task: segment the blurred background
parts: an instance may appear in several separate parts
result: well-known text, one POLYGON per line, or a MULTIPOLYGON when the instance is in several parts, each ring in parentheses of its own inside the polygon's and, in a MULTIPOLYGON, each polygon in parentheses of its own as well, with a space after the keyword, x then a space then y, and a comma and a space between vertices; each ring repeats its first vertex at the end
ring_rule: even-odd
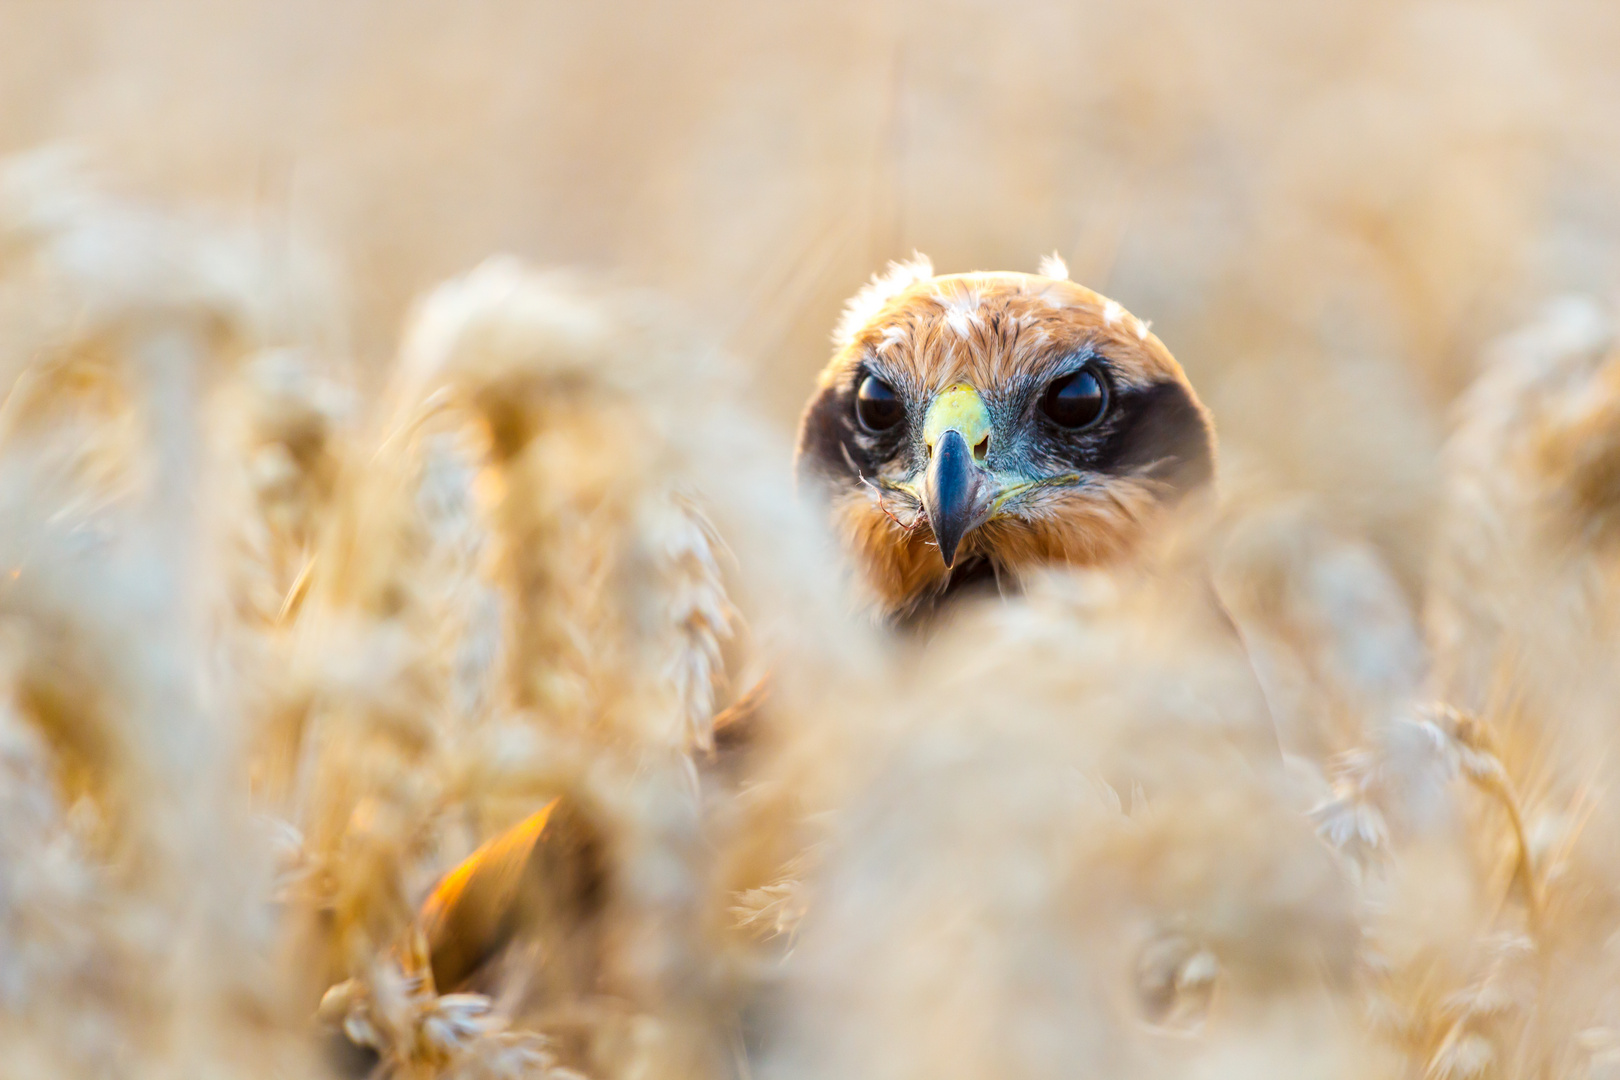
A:
POLYGON ((1620 1077, 1620 803, 1607 795, 1620 615, 1620 358, 1613 320, 1620 263, 1620 6, 1587 2, 820 1, 0 0, 0 1043, 0 1075, 358 1075, 594 1078, 1073 1076, 1620 1077), (1244 650, 1182 580, 1114 596, 1090 578, 1056 580, 931 650, 908 651, 851 616, 813 518, 788 497, 787 445, 845 299, 887 263, 921 250, 941 272, 1035 269, 1046 253, 1153 325, 1217 416, 1227 516, 1209 550, 1244 650), (428 890, 449 870, 556 797, 604 862, 584 870, 577 954, 554 963, 542 925, 480 996, 430 979, 428 890), (767 686, 757 762, 698 775, 718 707, 747 700, 767 686), (632 293, 480 263, 496 252, 656 288, 690 313, 697 344, 632 293), (83 154, 92 179, 30 157, 41 146, 83 154), (1265 742, 1263 768, 1227 744, 1225 722, 1265 742), (327 1061, 328 1042, 383 1055, 327 1061))
POLYGON ((1064 254, 1075 276, 1152 322, 1218 414, 1229 482, 1314 491, 1338 519, 1375 537, 1409 587, 1416 579, 1444 408, 1472 373, 1480 345, 1562 291, 1611 292, 1620 268, 1620 9, 1601 3, 1322 2, 915 2, 826 0, 814 4, 371 0, 270 2, 7 0, 0 4, 0 153, 65 141, 83 146, 122 190, 248 222, 325 258, 335 309, 365 372, 384 370, 412 296, 495 251, 607 271, 672 292, 755 373, 761 406, 786 430, 795 422, 842 301, 887 260, 923 250, 942 271, 1033 268, 1043 252, 1064 254))

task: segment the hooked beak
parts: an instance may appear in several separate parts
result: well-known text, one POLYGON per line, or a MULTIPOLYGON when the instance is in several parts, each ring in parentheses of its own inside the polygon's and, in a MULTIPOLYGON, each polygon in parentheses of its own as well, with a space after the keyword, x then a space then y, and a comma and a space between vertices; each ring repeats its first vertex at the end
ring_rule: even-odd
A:
POLYGON ((953 567, 956 552, 963 537, 987 517, 991 501, 990 485, 986 474, 973 460, 971 451, 963 435, 951 429, 943 434, 936 446, 927 473, 924 500, 928 517, 946 568, 953 567))
POLYGON ((946 568, 952 568, 961 540, 990 515, 996 486, 985 469, 975 459, 975 451, 982 455, 987 450, 990 428, 988 412, 974 387, 959 383, 938 396, 925 420, 925 440, 931 452, 924 489, 924 506, 946 568))

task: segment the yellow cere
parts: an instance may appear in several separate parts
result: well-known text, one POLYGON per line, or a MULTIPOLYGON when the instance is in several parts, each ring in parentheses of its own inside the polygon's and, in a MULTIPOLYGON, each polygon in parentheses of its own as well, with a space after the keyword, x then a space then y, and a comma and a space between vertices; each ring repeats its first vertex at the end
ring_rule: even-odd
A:
POLYGON ((970 447, 976 447, 992 432, 988 410, 976 389, 968 383, 957 383, 943 391, 935 398, 925 418, 924 437, 926 445, 931 449, 946 431, 954 430, 959 432, 970 447))

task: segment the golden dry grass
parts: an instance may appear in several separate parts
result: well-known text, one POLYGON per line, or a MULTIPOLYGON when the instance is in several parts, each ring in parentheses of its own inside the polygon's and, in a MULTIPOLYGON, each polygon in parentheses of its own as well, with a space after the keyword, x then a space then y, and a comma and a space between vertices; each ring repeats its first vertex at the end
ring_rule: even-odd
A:
POLYGON ((0 1075, 620 1077, 1606 1077, 1620 1074, 1620 804, 1614 799, 1618 350, 1608 299, 1620 270, 1612 67, 1620 20, 1596 6, 1504 4, 775 5, 18 3, 0 5, 0 1034, 0 1075), (790 431, 842 302, 874 267, 917 246, 942 269, 1026 268, 1055 247, 1081 279, 1150 317, 1217 415, 1225 488, 1128 570, 1044 578, 1021 599, 967 611, 926 641, 896 638, 852 613, 837 552, 790 486, 790 431), (593 882, 589 910, 544 905, 472 987, 434 985, 416 905, 457 861, 559 796, 593 882), (715 757, 713 716, 768 679, 749 752, 715 757))

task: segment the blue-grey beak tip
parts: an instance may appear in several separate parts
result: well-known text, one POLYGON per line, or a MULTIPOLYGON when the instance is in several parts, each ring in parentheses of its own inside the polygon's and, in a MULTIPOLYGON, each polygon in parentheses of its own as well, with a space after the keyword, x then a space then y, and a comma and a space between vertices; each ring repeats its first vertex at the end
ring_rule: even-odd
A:
POLYGON ((955 430, 948 430, 939 438, 929 465, 925 490, 927 514, 946 568, 952 568, 961 540, 978 522, 983 477, 963 436, 955 430))

